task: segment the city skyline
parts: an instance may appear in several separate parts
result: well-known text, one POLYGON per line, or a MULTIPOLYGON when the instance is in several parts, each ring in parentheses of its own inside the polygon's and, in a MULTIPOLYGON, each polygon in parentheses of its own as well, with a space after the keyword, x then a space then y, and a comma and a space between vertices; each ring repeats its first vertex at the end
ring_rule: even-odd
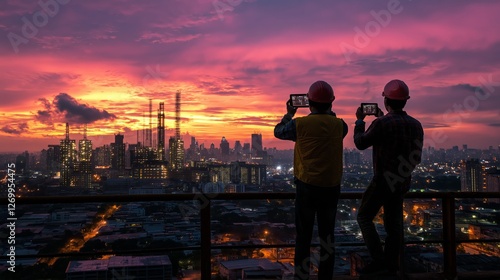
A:
MULTIPOLYGON (((148 104, 152 99, 155 109, 161 101, 165 104, 165 140, 175 135, 175 92, 182 91, 181 132, 185 142, 192 136, 205 145, 218 144, 224 136, 233 148, 235 141, 250 142, 250 134, 262 134, 263 147, 290 150, 294 142, 276 140, 273 135, 274 126, 286 112, 285 103, 291 93, 304 93, 316 79, 332 83, 336 96, 332 109, 349 124, 350 130, 344 141, 344 147, 353 148, 354 112, 361 102, 376 102, 382 107, 381 89, 388 80, 398 78, 408 82, 411 97, 406 110, 422 122, 425 132, 424 147, 448 148, 467 144, 471 147, 484 149, 500 145, 499 101, 500 81, 500 35, 496 30, 500 20, 496 16, 500 3, 489 1, 445 1, 437 3, 418 1, 373 1, 360 3, 321 1, 308 2, 258 1, 156 1, 145 3, 123 2, 89 2, 44 0, 28 2, 6 1, 1 4, 0 29, 3 35, 0 41, 0 68, 4 74, 0 79, 2 99, 0 119, 0 152, 37 152, 63 139, 66 121, 72 126, 71 139, 82 139, 84 123, 88 126, 87 135, 95 147, 111 143, 115 134, 122 133, 127 143, 136 143, 136 133, 147 126, 148 104)), ((298 109, 298 116, 306 114, 308 109, 298 109)))
MULTIPOLYGON (((69 139, 76 142, 85 140, 91 142, 94 148, 101 148, 105 146, 110 146, 114 142, 117 135, 123 136, 123 143, 126 145, 135 145, 139 143, 143 145, 149 146, 148 140, 144 138, 148 130, 129 131, 124 133, 118 132, 114 134, 102 136, 101 135, 92 137, 87 135, 85 125, 82 125, 82 128, 69 128, 69 139)), ((218 138, 208 141, 200 142, 197 135, 187 132, 182 134, 180 138, 186 145, 183 149, 187 150, 192 139, 194 137, 198 146, 206 149, 210 149, 211 145, 215 145, 215 149, 219 150, 221 142, 226 142, 231 150, 234 150, 236 145, 248 144, 252 144, 252 135, 256 134, 262 136, 262 133, 257 133, 253 132, 248 135, 233 139, 227 137, 223 135, 218 138)), ((496 145, 492 143, 483 147, 472 146, 467 143, 448 145, 437 147, 428 145, 425 142, 424 149, 432 148, 437 150, 441 149, 446 150, 451 150, 457 148, 461 151, 469 149, 482 150, 490 150, 488 149, 500 150, 500 145, 496 145)), ((66 138, 64 133, 60 138, 54 138, 47 145, 43 144, 39 144, 41 148, 33 148, 34 145, 23 150, 0 150, 0 154, 13 154, 27 152, 36 154, 45 149, 51 146, 57 145, 66 138)), ((293 145, 285 145, 284 147, 266 146, 267 139, 261 138, 262 149, 293 150, 293 145)), ((154 126, 153 131, 152 147, 157 147, 157 130, 154 126)), ((356 147, 344 146, 344 149, 353 150, 358 150, 356 147)), ((175 138, 175 132, 171 135, 165 136, 175 138)), ((165 150, 169 149, 168 145, 165 145, 165 150)), ((171 129, 168 131, 173 131, 176 129, 171 129)), ((74 150, 79 152, 79 149, 74 150)))

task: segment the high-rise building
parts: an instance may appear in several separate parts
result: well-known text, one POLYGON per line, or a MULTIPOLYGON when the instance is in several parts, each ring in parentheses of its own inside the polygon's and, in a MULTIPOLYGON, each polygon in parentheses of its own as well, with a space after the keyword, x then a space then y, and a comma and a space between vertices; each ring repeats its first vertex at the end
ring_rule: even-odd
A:
POLYGON ((242 148, 243 148, 241 144, 241 141, 237 140, 235 142, 234 150, 236 154, 237 152, 237 154, 242 152, 242 148))
POLYGON ((42 149, 40 152, 40 156, 37 165, 37 167, 42 170, 48 170, 47 165, 47 151, 46 149, 42 149))
POLYGON ((60 145, 48 145, 46 162, 47 168, 47 170, 53 172, 60 171, 61 161, 61 152, 60 145))
POLYGON ((220 147, 222 157, 223 156, 228 156, 229 154, 230 149, 229 147, 229 143, 225 137, 223 136, 221 140, 220 147))
MULTIPOLYGON (((500 192, 500 169, 495 169, 489 170, 486 176, 486 191, 489 192, 500 192)), ((493 199, 488 199, 489 202, 500 203, 500 199, 498 198, 491 198, 493 199)))
POLYGON ((133 178, 138 179, 168 179, 168 167, 166 161, 154 160, 147 160, 147 161, 133 166, 132 173, 133 178))
POLYGON ((86 132, 87 128, 85 124, 83 139, 79 140, 79 148, 78 152, 79 158, 79 167, 78 186, 86 188, 91 188, 92 184, 92 167, 91 163, 92 149, 92 144, 91 140, 87 139, 87 134, 86 132))
POLYGON ((176 93, 175 113, 176 111, 175 122, 175 137, 170 137, 169 142, 169 152, 170 166, 171 170, 178 171, 182 169, 184 165, 185 154, 184 147, 184 142, 181 138, 180 133, 180 122, 181 102, 180 104, 181 94, 179 90, 176 93))
POLYGON ((196 140, 197 139, 193 136, 192 135, 190 145, 186 152, 186 160, 190 160, 188 161, 195 160, 200 160, 201 157, 200 150, 198 143, 196 140))
POLYGON ((170 166, 171 170, 179 170, 183 168, 184 164, 184 143, 182 139, 173 137, 170 137, 169 142, 169 154, 170 166))
POLYGON ((71 140, 69 137, 69 125, 70 124, 66 123, 66 128, 65 139, 60 141, 61 163, 61 168, 60 185, 64 187, 74 186, 74 182, 73 173, 75 168, 76 160, 76 144, 75 140, 71 140))
POLYGON ((230 164, 230 182, 237 184, 255 185, 259 185, 263 184, 266 180, 267 175, 266 170, 266 165, 262 164, 251 164, 237 161, 230 164))
POLYGON ((194 151, 198 149, 198 144, 195 137, 193 135, 191 138, 190 150, 191 148, 194 151))
POLYGON ((483 177, 484 168, 478 159, 473 159, 467 160, 461 163, 461 191, 474 192, 483 191, 483 186, 484 182, 483 177))
POLYGON ((119 133, 115 135, 115 142, 111 144, 112 152, 112 169, 119 170, 124 170, 125 168, 125 151, 124 136, 119 133))
POLYGON ((104 145, 96 148, 93 153, 92 159, 94 163, 95 166, 106 167, 107 165, 107 167, 111 166, 112 151, 110 146, 108 145, 104 145))
POLYGON ((251 134, 251 152, 252 156, 259 156, 262 151, 263 151, 262 134, 251 134))
POLYGON ((246 154, 250 154, 251 151, 250 147, 250 143, 244 143, 243 145, 242 152, 246 154))
POLYGON ((158 160, 163 161, 165 160, 165 121, 164 104, 162 101, 159 105, 158 116, 157 131, 158 143, 158 148, 157 152, 158 160))
POLYGON ((21 174, 25 173, 28 171, 29 167, 29 155, 28 151, 25 151, 25 152, 21 154, 16 157, 16 173, 21 174))

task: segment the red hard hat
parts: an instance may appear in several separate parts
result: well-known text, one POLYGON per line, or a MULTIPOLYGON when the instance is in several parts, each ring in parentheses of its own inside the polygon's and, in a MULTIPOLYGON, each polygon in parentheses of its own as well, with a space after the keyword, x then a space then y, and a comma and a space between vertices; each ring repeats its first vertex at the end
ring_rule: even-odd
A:
POLYGON ((406 100, 410 98, 409 93, 409 88, 403 81, 395 79, 397 80, 392 80, 385 85, 384 90, 382 94, 382 96, 389 98, 387 99, 400 100, 406 100))
POLYGON ((335 99, 333 90, 332 88, 327 82, 323 81, 316 81, 311 85, 307 94, 308 99, 315 102, 322 103, 331 103, 335 99))

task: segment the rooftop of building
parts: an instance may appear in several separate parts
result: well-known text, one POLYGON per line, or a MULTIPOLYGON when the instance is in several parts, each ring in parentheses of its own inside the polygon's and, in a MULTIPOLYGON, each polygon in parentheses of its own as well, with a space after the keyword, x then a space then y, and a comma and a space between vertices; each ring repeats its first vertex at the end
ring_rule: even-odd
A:
POLYGON ((73 273, 91 271, 104 271, 110 268, 130 267, 147 266, 162 266, 171 265, 171 261, 167 255, 159 255, 157 256, 112 256, 111 258, 102 260, 94 260, 72 261, 69 263, 67 268, 66 273, 73 273))
POLYGON ((271 261, 267 259, 240 259, 242 260, 238 260, 222 261, 220 264, 229 270, 234 270, 252 268, 259 268, 263 270, 268 270, 281 269, 283 268, 281 264, 274 262, 271 261))

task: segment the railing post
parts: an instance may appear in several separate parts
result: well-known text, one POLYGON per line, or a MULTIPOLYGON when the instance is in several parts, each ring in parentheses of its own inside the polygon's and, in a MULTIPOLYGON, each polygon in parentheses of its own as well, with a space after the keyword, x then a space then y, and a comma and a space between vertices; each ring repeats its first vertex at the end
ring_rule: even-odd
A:
POLYGON ((455 199, 451 192, 447 194, 447 195, 443 197, 443 240, 444 238, 443 246, 444 268, 444 274, 445 278, 450 280, 457 279, 456 256, 456 240, 455 217, 455 199))
POLYGON ((211 220, 211 201, 208 197, 206 201, 200 201, 201 205, 200 206, 200 222, 201 230, 200 228, 201 236, 201 280, 211 280, 211 220))

